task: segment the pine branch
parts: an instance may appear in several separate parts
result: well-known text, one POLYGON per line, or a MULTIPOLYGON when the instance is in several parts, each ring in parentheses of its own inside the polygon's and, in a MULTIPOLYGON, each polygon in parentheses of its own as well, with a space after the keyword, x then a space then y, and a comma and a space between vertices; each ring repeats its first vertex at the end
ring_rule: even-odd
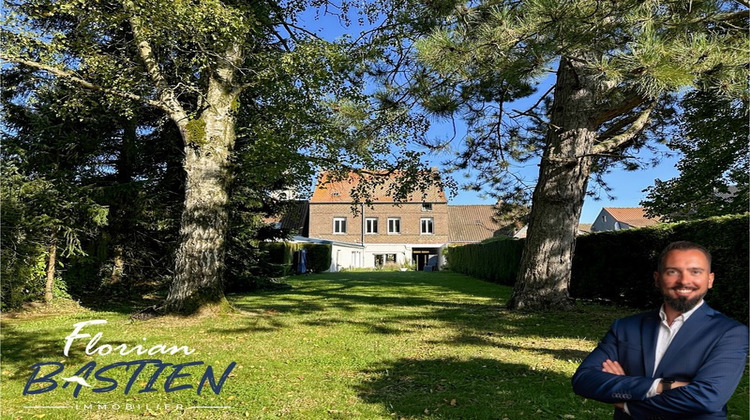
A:
POLYGON ((627 129, 625 129, 622 133, 606 138, 600 138, 598 144, 592 149, 592 154, 599 155, 617 150, 631 141, 644 130, 649 121, 650 115, 656 105, 656 101, 653 101, 643 110, 627 129))
POLYGON ((0 60, 8 62, 20 64, 29 67, 44 71, 59 78, 71 81, 84 88, 109 94, 111 95, 144 103, 167 112, 171 112, 169 108, 164 102, 155 100, 139 95, 108 88, 96 84, 75 75, 74 73, 51 66, 18 57, 9 56, 0 52, 0 60))

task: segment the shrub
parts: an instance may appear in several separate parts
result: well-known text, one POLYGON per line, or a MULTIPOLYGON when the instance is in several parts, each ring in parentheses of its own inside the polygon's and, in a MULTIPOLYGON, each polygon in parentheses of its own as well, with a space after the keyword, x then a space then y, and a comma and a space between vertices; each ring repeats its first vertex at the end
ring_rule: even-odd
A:
POLYGON ((317 273, 326 271, 330 268, 331 262, 332 249, 331 245, 321 244, 304 244, 303 248, 307 250, 307 266, 308 270, 317 273))

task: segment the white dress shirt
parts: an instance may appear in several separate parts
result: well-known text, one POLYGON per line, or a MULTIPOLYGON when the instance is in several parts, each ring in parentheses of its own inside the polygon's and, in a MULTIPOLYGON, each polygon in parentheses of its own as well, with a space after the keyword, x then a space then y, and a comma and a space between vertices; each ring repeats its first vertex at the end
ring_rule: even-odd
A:
MULTIPOLYGON (((668 323, 667 316, 664 310, 664 305, 660 308, 659 315, 661 319, 655 350, 655 361, 652 376, 656 373, 658 367, 662 359, 673 339, 687 320, 698 308, 705 303, 702 299, 694 308, 686 312, 675 318, 671 326, 668 323)), ((656 378, 652 384, 646 396, 648 398, 658 395, 657 388, 662 378, 656 378)), ((624 405, 624 411, 630 415, 626 402, 624 405)))

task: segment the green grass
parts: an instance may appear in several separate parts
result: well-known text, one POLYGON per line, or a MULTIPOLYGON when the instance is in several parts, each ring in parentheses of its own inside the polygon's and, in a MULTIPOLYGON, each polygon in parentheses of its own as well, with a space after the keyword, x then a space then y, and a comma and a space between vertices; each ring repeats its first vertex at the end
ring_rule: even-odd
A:
MULTIPOLYGON (((522 315, 503 308, 511 289, 453 273, 377 272, 326 274, 290 278, 291 290, 229 296, 240 312, 215 318, 200 319, 168 317, 133 323, 125 313, 66 309, 2 317, 2 419, 35 418, 78 419, 159 417, 163 418, 342 419, 444 418, 449 419, 611 419, 609 406, 575 396, 569 380, 580 361, 595 345, 613 319, 634 312, 626 309, 585 305, 573 311, 522 315), (92 357, 84 353, 86 340, 76 340, 67 359, 63 354, 64 339, 72 330, 72 323, 105 318, 107 325, 87 327, 84 332, 103 332, 100 344, 186 345, 197 350, 191 355, 164 355, 155 358, 174 364, 199 360, 211 365, 218 377, 231 362, 238 362, 219 395, 206 390, 199 397, 193 389, 164 393, 164 376, 156 381, 157 392, 139 393, 155 369, 145 369, 125 396, 122 383, 114 391, 96 394, 84 388, 77 399, 72 397, 72 387, 34 395, 21 396, 32 364, 43 361, 65 362, 65 371, 56 377, 71 376, 89 360, 101 365, 149 357, 113 355, 92 357), (38 406, 59 406, 68 408, 31 408, 38 406), (97 409, 96 403, 107 404, 107 409, 97 409)), ((748 380, 746 374, 730 405, 730 418, 748 418, 748 380)), ((196 365, 182 371, 194 376, 175 378, 173 385, 196 384, 206 367, 196 365)), ((121 382, 133 375, 121 369, 110 370, 121 382)))

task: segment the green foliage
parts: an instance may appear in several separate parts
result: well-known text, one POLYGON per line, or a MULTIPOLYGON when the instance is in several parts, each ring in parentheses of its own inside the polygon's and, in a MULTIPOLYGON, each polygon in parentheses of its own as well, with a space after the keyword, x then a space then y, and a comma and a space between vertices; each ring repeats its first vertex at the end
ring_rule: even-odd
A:
POLYGON ((304 244, 303 249, 307 250, 307 268, 314 273, 320 273, 329 270, 331 264, 332 248, 330 245, 322 244, 304 244))
POLYGON ((673 221, 702 219, 707 217, 739 213, 747 210, 750 206, 749 180, 747 175, 750 171, 750 154, 748 150, 747 134, 750 130, 748 123, 748 103, 746 99, 733 101, 719 96, 713 92, 697 91, 686 95, 680 102, 683 112, 679 117, 680 127, 671 137, 667 146, 678 151, 683 155, 677 165, 680 175, 676 178, 664 181, 656 180, 655 185, 647 189, 647 197, 642 203, 650 215, 673 221))
MULTIPOLYGON (((62 264, 63 259, 86 254, 81 243, 105 224, 107 219, 107 209, 95 203, 85 195, 85 190, 61 181, 53 182, 39 175, 32 176, 22 173, 11 159, 5 159, 0 165, 4 180, 0 185, 0 200, 3 204, 2 226, 0 230, 2 245, 0 252, 2 287, 0 307, 4 309, 14 309, 26 302, 39 299, 44 295, 49 247, 54 243, 57 247, 57 265, 62 264)), ((65 291, 66 285, 56 284, 57 289, 65 291)), ((60 276, 57 271, 54 276, 59 280, 60 276)))
POLYGON ((593 93, 597 106, 590 112, 598 137, 597 144, 602 150, 593 167, 595 174, 605 173, 610 165, 625 160, 630 167, 643 167, 645 163, 628 158, 628 148, 650 147, 646 140, 661 140, 660 127, 672 121, 662 120, 656 115, 671 108, 669 93, 684 92, 687 88, 708 90, 724 98, 746 98, 746 58, 742 54, 748 42, 747 8, 732 1, 673 2, 633 0, 604 3, 586 0, 536 1, 479 1, 466 4, 452 3, 441 9, 430 32, 415 43, 417 61, 408 91, 421 106, 415 109, 440 117, 459 116, 469 125, 464 147, 455 157, 456 169, 474 168, 476 176, 467 186, 523 205, 531 199, 529 184, 516 173, 518 166, 529 159, 541 156, 550 141, 545 137, 552 113, 550 93, 566 89, 560 80, 547 92, 553 80, 545 81, 555 65, 568 57, 582 65, 596 80, 593 93), (635 98, 643 103, 657 100, 647 128, 633 124, 644 109, 636 105, 635 98), (517 102, 520 98, 528 98, 532 108, 517 102))
POLYGON ((653 227, 599 233, 582 236, 577 239, 570 290, 573 297, 591 299, 604 299, 620 304, 643 308, 657 306, 662 299, 654 285, 653 273, 656 269, 658 255, 668 243, 679 240, 688 240, 706 246, 713 256, 712 270, 715 274, 714 286, 705 299, 716 309, 743 322, 748 323, 748 260, 748 214, 705 219, 697 221, 658 225, 653 227))
MULTIPOLYGON (((308 186, 313 172, 319 168, 379 168, 420 165, 417 152, 398 154, 395 147, 405 148, 405 138, 424 129, 424 124, 401 113, 376 109, 364 93, 364 73, 356 71, 366 53, 347 40, 326 42, 298 24, 299 13, 318 2, 300 1, 278 4, 272 2, 129 0, 118 2, 98 2, 33 0, 6 4, 0 58, 9 63, 1 70, 11 86, 9 102, 22 111, 32 110, 35 104, 44 104, 53 120, 79 117, 77 128, 66 123, 64 133, 87 132, 79 138, 53 133, 56 161, 44 163, 49 166, 61 165, 82 180, 102 188, 93 195, 116 212, 115 224, 91 248, 106 244, 105 262, 88 260, 80 265, 76 282, 93 291, 97 283, 118 283, 120 271, 129 280, 145 277, 142 267, 155 268, 154 279, 162 279, 167 271, 191 285, 202 284, 181 260, 170 262, 176 242, 190 244, 189 235, 200 230, 187 226, 179 238, 175 233, 180 223, 195 219, 174 217, 181 210, 174 200, 194 196, 182 193, 182 177, 193 175, 202 164, 179 166, 185 153, 195 153, 197 160, 215 158, 219 161, 210 175, 191 178, 188 183, 217 182, 210 189, 192 188, 191 192, 213 190, 206 196, 231 197, 228 206, 221 200, 209 210, 219 220, 228 209, 231 221, 213 226, 218 237, 227 237, 227 271, 222 262, 205 270, 215 291, 225 270, 230 283, 262 274, 263 268, 253 244, 266 238, 260 218, 276 214, 278 205, 269 192, 308 186), (139 195, 136 184, 151 193, 157 208, 148 215, 148 194, 139 195), (160 259, 139 256, 138 248, 161 251, 160 259), (90 160, 84 163, 65 152, 73 150, 90 160), (114 263, 124 257, 124 269, 114 263)), ((27 160, 26 165, 42 172, 38 161, 27 160)), ((224 254, 223 242, 216 241, 218 255, 224 254)), ((51 130, 63 124, 38 124, 51 130)))
POLYGON ((473 244, 448 248, 447 258, 451 271, 466 274, 493 282, 511 286, 515 283, 519 267, 521 253, 523 249, 523 241, 507 238, 503 238, 480 244, 473 244))

